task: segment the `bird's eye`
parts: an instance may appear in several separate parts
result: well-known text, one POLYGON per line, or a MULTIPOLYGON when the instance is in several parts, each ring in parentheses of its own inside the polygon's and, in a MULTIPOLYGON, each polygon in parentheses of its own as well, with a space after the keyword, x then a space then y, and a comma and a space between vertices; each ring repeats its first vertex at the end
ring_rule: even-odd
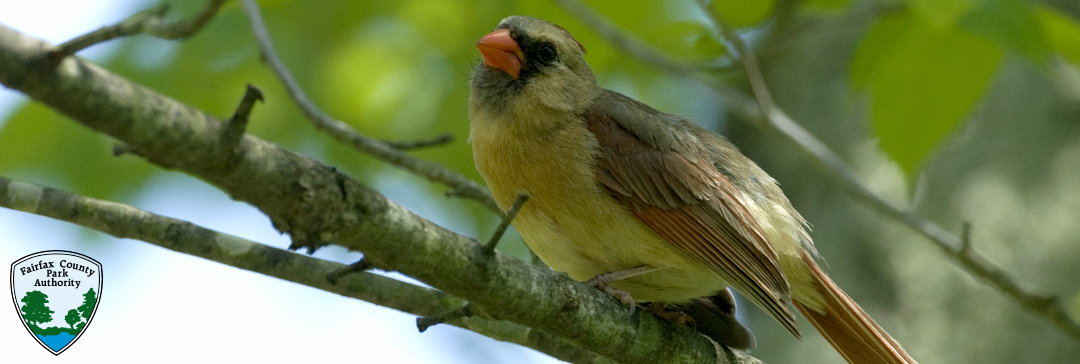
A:
POLYGON ((542 62, 547 63, 554 61, 556 58, 557 54, 556 50, 554 46, 550 44, 544 44, 537 50, 537 56, 542 62))

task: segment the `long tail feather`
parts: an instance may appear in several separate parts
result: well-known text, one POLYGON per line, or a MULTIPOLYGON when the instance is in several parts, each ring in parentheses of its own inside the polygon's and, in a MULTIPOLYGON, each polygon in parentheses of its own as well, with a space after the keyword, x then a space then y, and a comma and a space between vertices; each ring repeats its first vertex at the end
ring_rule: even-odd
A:
POLYGON ((804 254, 803 259, 809 267, 818 285, 818 289, 825 299, 824 309, 820 311, 809 305, 795 301, 795 306, 850 364, 912 364, 916 363, 897 342, 879 326, 847 295, 826 275, 809 255, 804 254))

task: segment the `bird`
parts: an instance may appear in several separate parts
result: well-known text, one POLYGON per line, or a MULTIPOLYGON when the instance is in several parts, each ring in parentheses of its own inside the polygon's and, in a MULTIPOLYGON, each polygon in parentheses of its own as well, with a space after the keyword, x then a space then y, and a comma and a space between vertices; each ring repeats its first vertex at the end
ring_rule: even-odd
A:
POLYGON ((566 29, 544 20, 521 15, 503 18, 494 30, 475 43, 482 58, 470 77, 469 120, 474 162, 501 210, 507 211, 522 193, 528 196, 512 223, 525 242, 546 265, 579 281, 589 282, 627 302, 682 303, 713 296, 731 286, 800 339, 801 333, 789 304, 794 305, 849 363, 916 363, 907 352, 826 275, 816 261, 818 257, 805 219, 796 211, 775 180, 726 139, 678 115, 664 113, 620 93, 602 88, 585 59, 586 49, 566 29))

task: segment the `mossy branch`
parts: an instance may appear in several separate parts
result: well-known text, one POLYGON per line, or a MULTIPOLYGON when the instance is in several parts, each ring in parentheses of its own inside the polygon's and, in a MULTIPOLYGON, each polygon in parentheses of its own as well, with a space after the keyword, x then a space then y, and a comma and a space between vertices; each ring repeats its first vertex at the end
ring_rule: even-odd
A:
MULTIPOLYGON (((59 190, 0 177, 0 207, 53 218, 90 228, 120 238, 136 239, 181 253, 199 257, 220 263, 345 296, 358 299, 419 316, 436 314, 461 305, 464 301, 437 290, 421 287, 376 274, 367 273, 351 274, 330 284, 325 278, 326 274, 342 269, 345 265, 280 249, 202 227, 189 222, 154 214, 128 205, 86 197, 59 190)), ((502 341, 516 343, 564 360, 576 363, 599 363, 606 362, 602 357, 573 345, 562 339, 510 322, 473 318, 466 320, 445 322, 502 341)))

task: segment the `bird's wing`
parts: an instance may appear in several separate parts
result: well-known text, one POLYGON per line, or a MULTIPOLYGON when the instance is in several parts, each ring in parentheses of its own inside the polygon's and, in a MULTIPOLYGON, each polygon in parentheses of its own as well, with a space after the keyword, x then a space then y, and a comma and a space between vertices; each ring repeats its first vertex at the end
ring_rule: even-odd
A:
POLYGON ((798 337, 800 333, 786 302, 790 300, 789 286, 777 262, 777 255, 767 242, 761 228, 748 209, 748 199, 713 161, 719 157, 688 128, 687 121, 658 111, 615 92, 608 92, 600 97, 583 115, 588 128, 596 137, 600 149, 596 166, 598 178, 614 198, 624 203, 636 217, 684 253, 711 268, 721 277, 745 296, 767 311, 798 337))

